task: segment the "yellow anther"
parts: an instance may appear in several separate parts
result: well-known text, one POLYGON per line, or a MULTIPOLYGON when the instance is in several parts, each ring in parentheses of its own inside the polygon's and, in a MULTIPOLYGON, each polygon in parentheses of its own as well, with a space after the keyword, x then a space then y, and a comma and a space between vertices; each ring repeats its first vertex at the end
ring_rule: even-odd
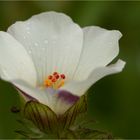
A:
POLYGON ((45 80, 44 84, 47 88, 48 87, 52 86, 52 82, 51 81, 47 79, 48 80, 45 80))
POLYGON ((48 76, 46 80, 44 82, 44 86, 46 87, 50 87, 56 89, 57 89, 63 86, 64 84, 65 75, 64 74, 60 74, 56 72, 52 73, 54 74, 48 76))
POLYGON ((59 84, 58 87, 59 88, 63 86, 65 82, 64 81, 63 79, 59 84))

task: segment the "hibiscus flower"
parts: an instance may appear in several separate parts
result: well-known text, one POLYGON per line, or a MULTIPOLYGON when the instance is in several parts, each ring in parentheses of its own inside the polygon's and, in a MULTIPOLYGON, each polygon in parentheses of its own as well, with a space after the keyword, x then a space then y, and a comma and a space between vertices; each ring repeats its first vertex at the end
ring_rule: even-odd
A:
POLYGON ((19 92, 27 101, 32 100, 36 100, 41 103, 46 105, 50 108, 57 114, 63 114, 67 110, 93 85, 97 81, 105 76, 116 73, 121 72, 124 67, 125 62, 119 59, 115 64, 107 65, 119 54, 119 46, 118 42, 122 35, 119 31, 115 30, 108 30, 95 26, 90 26, 82 28, 80 26, 73 22, 71 18, 66 15, 62 13, 52 12, 47 12, 37 15, 33 16, 29 19, 25 21, 19 21, 14 24, 8 28, 7 32, 0 31, 0 78, 13 84, 19 92))

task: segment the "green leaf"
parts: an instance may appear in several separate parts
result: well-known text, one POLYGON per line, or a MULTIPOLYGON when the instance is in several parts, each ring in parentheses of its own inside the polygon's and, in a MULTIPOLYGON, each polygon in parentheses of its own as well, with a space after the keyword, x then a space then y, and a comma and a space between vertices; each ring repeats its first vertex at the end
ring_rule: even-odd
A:
POLYGON ((94 130, 86 128, 80 128, 76 130, 75 133, 78 137, 78 138, 85 139, 113 139, 113 137, 110 133, 97 130, 94 130))
POLYGON ((42 137, 43 134, 42 133, 33 123, 32 121, 22 118, 22 120, 17 120, 17 122, 21 125, 19 130, 14 131, 17 133, 18 133, 23 136, 27 138, 38 138, 42 137))
POLYGON ((83 127, 88 128, 86 127, 90 128, 92 125, 92 128, 94 124, 98 122, 97 121, 90 117, 87 112, 83 113, 82 113, 77 116, 75 121, 73 125, 69 128, 73 130, 74 130, 80 127, 83 127))
POLYGON ((58 122, 56 114, 47 106, 38 102, 34 101, 30 101, 28 102, 27 102, 24 108, 23 114, 27 119, 32 121, 41 131, 49 133, 56 133, 58 125, 58 122))
POLYGON ((85 94, 84 96, 83 96, 78 100, 80 101, 78 101, 69 109, 61 116, 60 115, 61 124, 63 129, 67 129, 71 127, 74 123, 76 119, 76 117, 82 113, 85 113, 87 110, 87 98, 85 94))

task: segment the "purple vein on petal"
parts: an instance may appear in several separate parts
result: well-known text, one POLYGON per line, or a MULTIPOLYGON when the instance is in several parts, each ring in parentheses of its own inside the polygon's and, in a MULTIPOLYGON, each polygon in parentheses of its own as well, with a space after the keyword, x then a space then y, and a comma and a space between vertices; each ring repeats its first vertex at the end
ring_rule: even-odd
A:
POLYGON ((58 93, 58 98, 61 99, 66 102, 70 104, 73 104, 79 100, 79 97, 70 93, 70 92, 64 90, 60 90, 58 93))

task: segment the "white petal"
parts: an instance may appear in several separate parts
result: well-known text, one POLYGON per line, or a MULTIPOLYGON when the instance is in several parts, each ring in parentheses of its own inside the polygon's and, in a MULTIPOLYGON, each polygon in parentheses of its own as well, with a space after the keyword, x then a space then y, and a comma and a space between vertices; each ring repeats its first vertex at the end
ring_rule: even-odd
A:
POLYGON ((21 79, 27 82, 32 85, 35 85, 36 83, 36 72, 32 61, 23 46, 18 42, 9 34, 5 32, 0 32, 0 77, 5 80, 7 81, 11 81, 13 79, 21 79))
POLYGON ((55 113, 59 115, 64 113, 67 109, 73 105, 74 104, 70 103, 66 100, 64 101, 62 97, 58 97, 59 93, 57 92, 62 92, 57 90, 51 89, 41 89, 36 87, 36 88, 32 86, 31 86, 25 82, 21 80, 13 80, 12 82, 15 87, 20 91, 23 96, 30 96, 29 100, 34 98, 35 99, 41 103, 46 105, 52 109, 55 113))
POLYGON ((83 50, 79 64, 78 68, 75 74, 75 80, 83 80, 87 78, 92 71, 98 67, 106 66, 108 64, 118 55, 119 50, 119 46, 118 41, 122 35, 121 34, 119 31, 113 30, 110 31, 99 27, 93 26, 89 27, 87 27, 83 29, 84 35, 84 43, 83 50))
POLYGON ((68 77, 72 77, 73 74, 76 68, 79 59, 82 46, 83 38, 83 32, 81 28, 76 24, 67 16, 61 13, 51 12, 47 12, 35 16, 24 22, 17 22, 8 29, 8 32, 14 36, 17 40, 21 42, 30 53, 29 53, 33 58, 37 70, 39 75, 40 83, 42 83, 42 82, 47 75, 52 74, 52 72, 56 71, 62 73, 63 73, 68 77))
POLYGON ((50 90, 41 89, 38 87, 39 88, 35 87, 34 87, 25 82, 21 80, 16 79, 12 81, 12 83, 15 87, 19 89, 19 91, 25 92, 24 93, 32 98, 33 98, 44 104, 49 106, 51 109, 53 104, 54 104, 54 99, 53 101, 52 94, 48 91, 50 90))
POLYGON ((94 70, 93 71, 87 79, 83 81, 74 81, 66 84, 62 89, 66 90, 70 92, 75 95, 80 96, 84 94, 90 87, 92 85, 100 79, 104 77, 105 76, 116 73, 121 72, 125 65, 125 62, 121 60, 118 60, 115 64, 111 64, 111 65, 105 67, 101 67, 97 68, 94 70))

